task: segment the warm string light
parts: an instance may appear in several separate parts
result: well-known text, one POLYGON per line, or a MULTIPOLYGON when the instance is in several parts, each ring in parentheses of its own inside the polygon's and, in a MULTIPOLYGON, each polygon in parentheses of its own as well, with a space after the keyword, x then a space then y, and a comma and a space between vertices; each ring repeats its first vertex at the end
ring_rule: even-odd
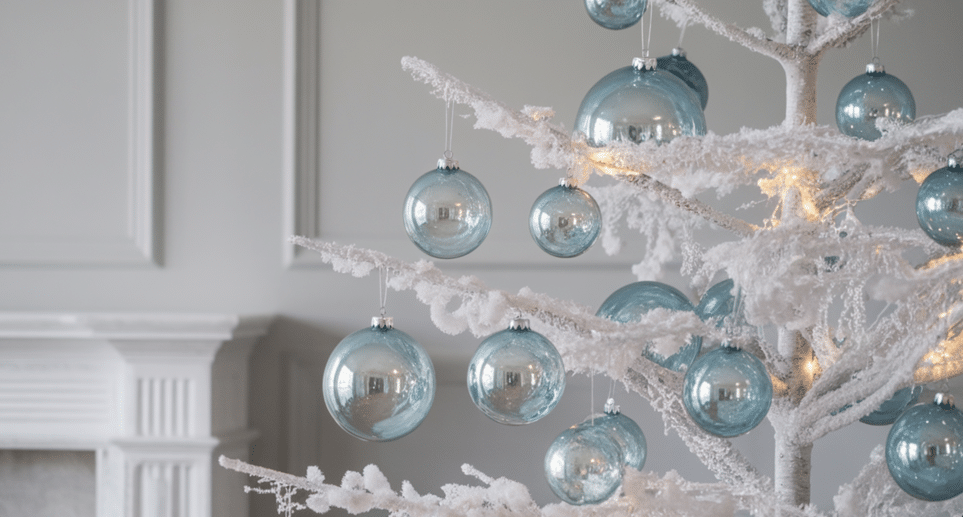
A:
MULTIPOLYGON (((761 168, 775 172, 772 177, 759 179, 757 184, 762 192, 770 198, 776 197, 780 199, 779 207, 783 212, 783 219, 786 215, 786 210, 790 208, 789 196, 794 193, 798 193, 799 198, 798 203, 799 212, 809 221, 819 221, 825 216, 817 208, 814 194, 817 190, 819 177, 814 171, 789 164, 770 163, 761 165, 761 168)), ((774 216, 772 222, 773 227, 778 226, 780 219, 774 216)))

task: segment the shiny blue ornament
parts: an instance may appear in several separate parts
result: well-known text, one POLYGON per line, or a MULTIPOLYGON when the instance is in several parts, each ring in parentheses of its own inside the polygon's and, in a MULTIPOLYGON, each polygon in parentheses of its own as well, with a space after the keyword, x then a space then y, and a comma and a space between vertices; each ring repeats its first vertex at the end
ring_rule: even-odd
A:
POLYGON ((917 195, 916 210, 919 224, 926 234, 935 241, 946 246, 959 247, 963 242, 963 149, 951 155, 948 166, 937 170, 927 176, 921 185, 917 195))
POLYGON ((680 79, 695 92, 699 97, 702 109, 705 110, 707 103, 709 94, 707 81, 701 71, 692 62, 687 59, 685 51, 681 48, 674 48, 670 55, 659 57, 657 60, 657 69, 668 71, 680 79))
POLYGON ((604 28, 615 30, 621 30, 635 25, 641 18, 647 7, 648 0, 585 0, 585 7, 591 19, 604 28))
MULTIPOLYGON (((659 282, 643 281, 630 284, 619 289, 609 296, 595 314, 622 323, 634 323, 640 321, 642 315, 655 308, 663 308, 676 311, 694 311, 693 305, 685 295, 673 287, 659 282)), ((691 364, 701 349, 702 337, 692 336, 687 344, 681 347, 678 352, 668 357, 663 356, 647 349, 644 353, 645 357, 667 368, 678 371, 691 364)))
POLYGON ((727 438, 744 434, 757 426, 767 414, 772 400, 773 388, 771 380, 762 362, 748 352, 723 345, 707 353, 695 361, 685 374, 683 390, 683 403, 690 417, 704 430, 714 435, 727 438))
POLYGON ((551 188, 538 197, 531 208, 529 219, 529 227, 532 237, 542 250, 556 257, 569 258, 580 255, 592 246, 601 231, 601 213, 597 202, 585 191, 579 188, 575 182, 566 178, 561 181, 559 186, 551 188))
POLYGON ((731 278, 720 282, 709 288, 704 295, 695 309, 696 314, 704 321, 712 319, 717 319, 716 326, 720 328, 724 326, 727 318, 732 314, 736 304, 736 298, 733 294, 734 282, 731 278))
POLYGON ((428 172, 416 180, 408 192, 404 205, 403 218, 406 231, 414 244, 425 253, 433 257, 449 259, 464 256, 478 247, 488 234, 492 219, 492 208, 489 196, 483 185, 472 175, 460 169, 456 161, 441 159, 437 169, 428 172))
POLYGON ((645 463, 647 455, 647 443, 643 432, 635 421, 621 413, 613 399, 608 399, 604 408, 604 413, 590 417, 578 425, 594 425, 605 429, 621 448, 624 460, 624 464, 640 471, 645 463))
POLYGON ((703 136, 706 132, 706 124, 699 96, 680 79, 671 73, 661 70, 648 67, 641 59, 637 59, 634 65, 615 70, 598 81, 583 98, 576 117, 575 130, 585 136, 589 145, 599 148, 615 142, 628 142, 639 143, 653 139, 660 144, 669 142, 679 136, 703 136))
POLYGON ((886 118, 898 123, 909 123, 915 119, 916 109, 914 97, 905 83, 896 77, 886 73, 881 64, 869 64, 866 73, 856 77, 844 86, 837 100, 836 109, 836 120, 838 128, 843 134, 871 141, 879 138, 883 135, 876 126, 876 118, 886 118))
POLYGON ((481 343, 469 365, 467 377, 468 390, 472 400, 481 411, 496 422, 511 425, 522 425, 537 421, 552 411, 561 398, 565 387, 566 373, 561 356, 549 340, 529 328, 528 319, 514 319, 508 329, 492 334, 481 343))
POLYGON ((849 18, 852 18, 864 13, 874 2, 874 0, 808 0, 812 7, 822 16, 828 16, 832 13, 837 13, 849 18))
POLYGON ((436 387, 435 374, 430 358, 422 347, 407 334, 393 327, 391 318, 372 318, 372 327, 354 332, 342 340, 330 355, 324 371, 322 392, 327 409, 338 425, 350 434, 367 441, 389 441, 405 436, 416 428, 426 417, 432 404, 436 387))
POLYGON ((909 407, 917 403, 919 397, 922 391, 922 386, 914 386, 900 389, 889 399, 881 404, 878 408, 868 415, 860 418, 861 422, 871 425, 889 425, 894 423, 903 413, 909 407))
POLYGON ((952 396, 941 393, 936 395, 933 403, 917 405, 906 411, 893 425, 887 437, 885 453, 887 466, 895 482, 911 496, 927 501, 943 501, 963 493, 963 414, 955 406, 952 396))
POLYGON ((552 442, 545 456, 544 467, 546 478, 551 489, 562 500, 573 505, 596 504, 608 499, 621 484, 624 460, 623 454, 619 445, 609 432, 601 426, 588 421, 565 430, 552 442))

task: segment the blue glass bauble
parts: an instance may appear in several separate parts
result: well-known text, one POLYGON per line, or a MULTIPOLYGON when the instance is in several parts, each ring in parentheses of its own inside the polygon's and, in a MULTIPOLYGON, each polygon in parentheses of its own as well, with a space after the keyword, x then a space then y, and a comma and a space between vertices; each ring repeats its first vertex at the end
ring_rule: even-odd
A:
POLYGON ((809 0, 809 2, 816 11, 823 16, 828 16, 832 13, 837 13, 849 18, 852 18, 862 14, 873 4, 874 0, 809 0))
POLYGON ((585 135, 589 145, 599 147, 615 142, 631 142, 638 143, 652 139, 661 144, 668 142, 678 136, 701 136, 706 134, 706 125, 699 96, 680 79, 671 73, 656 69, 646 69, 641 64, 618 69, 605 76, 590 89, 583 99, 576 117, 575 130, 585 135))
POLYGON ((640 20, 646 9, 648 0, 585 0, 585 7, 591 19, 604 28, 615 30, 621 30, 632 26, 640 20))
POLYGON ((538 420, 552 411, 561 398, 565 387, 566 373, 561 356, 551 342, 539 333, 530 330, 527 319, 514 319, 508 329, 492 334, 481 343, 469 365, 467 377, 468 390, 473 401, 484 414, 499 423, 513 425, 529 424, 538 420))
POLYGON ((922 390, 922 386, 910 387, 900 389, 889 399, 881 404, 878 408, 868 415, 860 418, 861 422, 871 425, 889 425, 895 422, 903 413, 908 408, 916 403, 922 390))
POLYGON ((601 213, 598 205, 592 196, 567 179, 563 179, 559 186, 551 188, 538 197, 532 206, 529 218, 529 226, 531 235, 540 248, 551 255, 562 258, 570 258, 580 255, 592 246, 601 231, 601 213))
POLYGON ((927 176, 921 185, 917 195, 916 210, 919 224, 926 234, 935 241, 943 245, 957 247, 963 244, 963 164, 954 160, 948 166, 937 170, 927 176))
POLYGON ((956 409, 951 396, 938 393, 933 403, 916 405, 905 412, 893 425, 888 434, 885 453, 887 466, 895 482, 911 496, 928 501, 942 501, 963 493, 963 413, 956 409))
POLYGON ((683 392, 683 403, 689 415, 703 430, 720 437, 734 437, 745 433, 756 427, 767 414, 772 400, 773 388, 771 380, 762 362, 748 352, 723 345, 707 353, 695 361, 685 374, 683 392))
POLYGON ((327 409, 338 425, 347 432, 361 439, 371 441, 390 441, 404 436, 412 431, 424 420, 432 404, 436 386, 434 370, 430 358, 423 348, 406 333, 393 328, 391 318, 373 318, 371 327, 354 332, 342 340, 329 357, 323 375, 323 395, 327 409))
POLYGON ((724 326, 725 321, 733 312, 736 302, 736 298, 732 293, 734 282, 732 279, 727 279, 716 284, 709 288, 704 295, 695 309, 696 314, 704 321, 712 319, 718 319, 716 326, 720 328, 724 326))
POLYGON ((610 497, 621 484, 624 460, 620 446, 606 429, 590 422, 584 422, 563 431, 552 443, 546 454, 544 464, 546 479, 553 492, 560 498, 569 504, 578 505, 599 503, 610 497))
POLYGON ((705 110, 707 103, 709 94, 707 81, 702 73, 692 62, 687 59, 685 51, 680 48, 674 48, 670 55, 659 57, 657 60, 657 68, 671 73, 680 79, 698 95, 703 110, 705 110))
POLYGON ((605 429, 621 448, 625 465, 629 466, 637 470, 641 470, 645 463, 647 455, 647 443, 643 432, 635 421, 621 413, 613 399, 608 399, 603 414, 591 416, 580 425, 594 425, 605 429))
MULTIPOLYGON (((690 301, 683 293, 671 286, 659 282, 643 281, 630 284, 619 289, 607 298, 595 314, 622 323, 634 323, 640 321, 641 315, 652 309, 661 308, 678 311, 690 311, 694 310, 690 301)), ((701 349, 702 337, 692 336, 687 344, 668 358, 647 349, 644 353, 645 357, 667 368, 678 371, 691 364, 701 349)))
POLYGON ((488 234, 492 219, 492 208, 489 196, 483 185, 472 175, 458 168, 457 162, 441 160, 437 169, 428 172, 415 181, 408 193, 404 205, 403 218, 406 231, 415 245, 428 255, 438 258, 455 258, 468 254, 479 246, 488 234))
POLYGON ((867 73, 854 78, 843 87, 836 104, 836 120, 838 128, 843 134, 871 141, 879 138, 882 134, 876 126, 876 118, 886 118, 899 123, 907 123, 915 120, 916 110, 915 101, 908 87, 898 78, 885 72, 882 66, 872 64, 867 66, 867 73))

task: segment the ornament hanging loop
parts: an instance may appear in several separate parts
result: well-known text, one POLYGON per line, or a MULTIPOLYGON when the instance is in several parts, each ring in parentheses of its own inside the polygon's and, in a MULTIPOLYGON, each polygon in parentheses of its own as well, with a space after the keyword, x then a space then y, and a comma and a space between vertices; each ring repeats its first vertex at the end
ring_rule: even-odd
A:
POLYGON ((379 266, 379 293, 380 315, 381 319, 386 319, 386 305, 388 290, 388 280, 389 270, 383 266, 379 266))

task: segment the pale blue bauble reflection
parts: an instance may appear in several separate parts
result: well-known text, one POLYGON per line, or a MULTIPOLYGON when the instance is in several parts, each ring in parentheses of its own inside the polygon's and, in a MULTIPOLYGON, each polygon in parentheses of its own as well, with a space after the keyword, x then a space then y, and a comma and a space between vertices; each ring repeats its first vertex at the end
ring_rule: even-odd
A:
POLYGON ((662 56, 657 59, 657 69, 668 71, 680 79, 697 94, 700 100, 701 107, 704 111, 707 104, 709 92, 707 82, 701 71, 692 62, 688 60, 685 52, 680 48, 675 48, 670 55, 662 56))
POLYGON ((928 175, 921 185, 917 196, 916 209, 919 225, 930 238, 943 245, 957 247, 963 244, 963 167, 954 167, 948 166, 937 170, 928 175))
POLYGON ((602 414, 591 416, 578 425, 594 425, 603 429, 616 441, 622 452, 624 464, 640 471, 645 463, 647 455, 647 442, 643 432, 635 421, 621 413, 618 407, 614 404, 614 400, 609 399, 602 414))
POLYGON ((434 371, 430 358, 422 347, 407 334, 391 327, 389 318, 387 324, 374 322, 372 327, 354 332, 342 340, 329 357, 323 376, 323 397, 328 411, 341 428, 360 439, 371 441, 385 441, 397 439, 413 431, 426 417, 434 399, 436 384, 434 371))
POLYGON ((607 430, 590 422, 584 422, 563 431, 552 443, 545 456, 544 467, 546 478, 551 489, 562 500, 572 505, 595 504, 605 500, 612 495, 621 484, 624 460, 620 446, 607 430))
POLYGON ((889 425, 895 422, 903 413, 908 408, 916 403, 922 390, 921 386, 903 388, 894 393, 893 397, 882 403, 878 408, 868 415, 860 418, 861 422, 871 425, 889 425))
POLYGON ((635 24, 640 20, 646 9, 648 0, 585 0, 585 7, 591 19, 601 26, 608 29, 617 30, 628 28, 635 24))
MULTIPOLYGON (((659 282, 643 281, 630 284, 619 289, 609 296, 599 308, 596 315, 622 323, 634 323, 640 321, 641 315, 652 309, 661 308, 677 311, 694 311, 693 306, 687 297, 674 287, 659 282)), ((687 344, 683 345, 678 352, 668 357, 663 356, 648 349, 643 353, 645 357, 669 369, 680 371, 694 360, 701 348, 702 338, 698 336, 692 336, 687 344)))
POLYGON ((725 324, 727 319, 733 312, 736 302, 736 298, 733 294, 734 282, 732 279, 726 279, 710 287, 706 292, 695 309, 696 314, 704 321, 712 319, 717 319, 716 326, 722 328, 725 324))
POLYGON ((496 422, 511 425, 522 425, 537 421, 552 411, 561 398, 565 386, 566 374, 562 358, 551 342, 540 334, 529 329, 528 320, 516 319, 509 328, 491 335, 482 342, 470 362, 467 375, 468 390, 472 400, 483 413, 496 422))
POLYGON ((934 403, 916 405, 905 412, 893 425, 887 437, 885 454, 887 466, 895 482, 911 496, 927 501, 942 501, 956 496, 963 492, 963 413, 956 409, 951 400, 941 399, 942 394, 938 394, 934 403))
POLYGON ((771 380, 762 362, 748 352, 723 345, 707 353, 695 361, 685 374, 683 390, 683 403, 689 415, 703 430, 720 437, 734 437, 745 433, 756 427, 767 414, 772 400, 773 388, 771 380))
POLYGON ((540 248, 551 255, 562 258, 570 258, 580 255, 591 247, 600 233, 602 221, 600 209, 596 201, 585 191, 571 184, 566 184, 551 188, 538 197, 531 208, 529 219, 529 227, 531 235, 540 248))
POLYGON ((614 71, 604 77, 591 88, 583 99, 576 117, 575 130, 585 136, 590 146, 601 147, 615 142, 636 143, 653 140, 660 144, 668 142, 679 136, 701 136, 706 134, 706 125, 699 96, 680 79, 671 73, 661 70, 641 70, 632 65, 614 71))
POLYGON ((874 0, 809 0, 809 2, 818 13, 823 16, 828 16, 833 13, 837 13, 849 18, 852 18, 864 13, 874 2, 874 0))
POLYGON ((869 72, 856 77, 844 86, 837 100, 836 109, 836 120, 839 130, 846 135, 872 141, 882 136, 876 125, 877 118, 886 118, 899 123, 909 123, 915 119, 916 109, 914 97, 905 83, 893 75, 882 72, 869 72))
POLYGON ((489 196, 485 188, 475 177, 457 167, 449 169, 440 167, 425 174, 416 180, 408 192, 404 205, 403 218, 406 232, 416 246, 430 256, 447 259, 461 257, 476 249, 487 236, 492 222, 492 208, 489 196))

